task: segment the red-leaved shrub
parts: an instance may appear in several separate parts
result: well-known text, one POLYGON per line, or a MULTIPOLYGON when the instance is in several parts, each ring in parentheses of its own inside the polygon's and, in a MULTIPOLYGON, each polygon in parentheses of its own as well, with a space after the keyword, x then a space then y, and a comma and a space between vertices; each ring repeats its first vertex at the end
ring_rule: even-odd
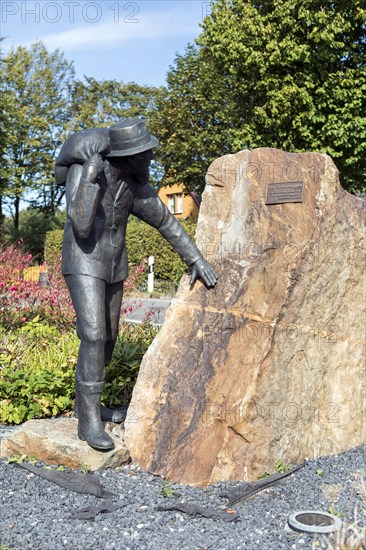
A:
MULTIPOLYGON (((33 259, 26 249, 21 240, 13 244, 0 246, 0 324, 8 327, 24 323, 37 316, 41 319, 45 319, 50 323, 54 323, 66 327, 75 324, 75 313, 68 290, 61 272, 61 257, 57 259, 50 265, 44 266, 42 281, 25 281, 23 276, 26 269, 32 265, 33 259)), ((139 277, 146 269, 146 259, 134 269, 124 284, 125 291, 131 292, 136 288, 139 277)), ((122 306, 122 318, 134 308, 130 305, 126 308, 122 306)))
POLYGON ((36 316, 61 325, 68 325, 74 323, 75 317, 69 294, 61 273, 60 262, 45 273, 43 282, 35 281, 25 281, 23 277, 25 269, 32 265, 32 256, 27 252, 23 243, 19 241, 10 245, 4 245, 0 247, 0 323, 6 326, 23 323, 36 316))

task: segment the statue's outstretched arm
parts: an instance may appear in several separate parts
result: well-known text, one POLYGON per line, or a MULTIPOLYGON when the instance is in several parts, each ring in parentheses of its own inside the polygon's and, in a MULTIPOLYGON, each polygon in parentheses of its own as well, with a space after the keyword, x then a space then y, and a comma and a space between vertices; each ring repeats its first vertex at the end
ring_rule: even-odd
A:
POLYGON ((199 278, 203 281, 206 286, 215 286, 217 279, 216 275, 211 265, 203 257, 201 253, 182 226, 163 203, 154 190, 148 185, 139 185, 135 190, 135 197, 133 205, 132 213, 158 230, 165 238, 188 266, 191 272, 191 285, 199 278))

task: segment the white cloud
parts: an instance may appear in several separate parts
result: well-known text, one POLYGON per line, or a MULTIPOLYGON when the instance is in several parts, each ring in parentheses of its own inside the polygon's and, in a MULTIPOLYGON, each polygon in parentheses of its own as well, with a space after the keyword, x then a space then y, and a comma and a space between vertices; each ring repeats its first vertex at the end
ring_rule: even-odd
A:
MULTIPOLYGON (((198 23, 192 22, 192 14, 180 3, 176 8, 164 11, 154 12, 142 11, 130 17, 137 22, 129 22, 121 18, 118 23, 113 21, 113 16, 106 21, 101 21, 97 23, 85 23, 69 30, 40 36, 37 38, 43 41, 49 50, 58 49, 71 51, 80 50, 87 46, 98 47, 122 44, 132 41, 175 37, 180 36, 193 36, 198 35, 199 31, 198 23)), ((34 39, 21 44, 29 47, 34 39)))

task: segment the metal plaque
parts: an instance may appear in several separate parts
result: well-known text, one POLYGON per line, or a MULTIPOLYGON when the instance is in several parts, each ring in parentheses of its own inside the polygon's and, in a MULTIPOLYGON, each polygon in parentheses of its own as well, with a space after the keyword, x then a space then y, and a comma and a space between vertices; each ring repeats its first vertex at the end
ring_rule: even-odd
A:
POLYGON ((272 183, 268 184, 266 199, 265 205, 287 203, 297 203, 302 202, 303 198, 304 181, 295 181, 293 182, 286 182, 272 183))

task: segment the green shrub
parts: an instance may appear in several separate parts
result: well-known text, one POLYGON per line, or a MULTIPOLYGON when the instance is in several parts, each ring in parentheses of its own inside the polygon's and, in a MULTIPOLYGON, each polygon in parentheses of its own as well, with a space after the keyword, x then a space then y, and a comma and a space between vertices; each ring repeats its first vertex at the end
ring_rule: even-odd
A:
POLYGON ((112 359, 106 370, 105 385, 102 402, 110 406, 127 405, 130 401, 133 388, 138 374, 140 363, 144 355, 158 331, 148 320, 140 324, 124 323, 121 331, 118 337, 112 359))
POLYGON ((59 263, 61 256, 62 251, 63 229, 57 229, 52 231, 47 232, 45 237, 44 252, 45 260, 48 265, 52 266, 59 263))
POLYGON ((34 418, 44 418, 59 414, 71 408, 74 395, 74 373, 79 342, 74 331, 70 331, 60 334, 57 328, 35 319, 22 327, 12 332, 1 329, 0 370, 0 421, 15 424, 34 418))
MULTIPOLYGON (((46 418, 60 414, 72 408, 75 388, 74 377, 78 351, 79 341, 74 330, 61 333, 54 325, 50 325, 36 318, 16 330, 10 331, 0 327, 0 422, 18 424, 33 418, 46 418)), ((150 322, 146 321, 140 325, 123 323, 112 360, 106 371, 106 380, 103 401, 110 405, 128 404, 138 372, 141 360, 157 331, 150 322)))
MULTIPOLYGON (((127 225, 126 242, 130 267, 133 268, 141 264, 145 258, 151 255, 155 256, 155 263, 154 270, 156 279, 167 280, 178 282, 184 273, 189 272, 186 264, 181 260, 179 256, 159 232, 154 228, 132 216, 131 216, 127 225)), ((57 264, 61 256, 63 230, 55 230, 47 233, 45 243, 45 258, 48 265, 51 266, 57 264)), ((181 224, 193 241, 197 225, 195 221, 182 221, 181 224)), ((146 279, 145 272, 142 277, 146 279)))
MULTIPOLYGON (((157 279, 179 281, 183 274, 188 272, 188 268, 171 246, 158 231, 147 224, 131 216, 127 227, 126 240, 129 262, 130 266, 135 266, 139 264, 148 256, 153 255, 155 258, 154 272, 157 279)), ((193 240, 196 228, 196 222, 190 221, 184 221, 180 223, 193 240)))

